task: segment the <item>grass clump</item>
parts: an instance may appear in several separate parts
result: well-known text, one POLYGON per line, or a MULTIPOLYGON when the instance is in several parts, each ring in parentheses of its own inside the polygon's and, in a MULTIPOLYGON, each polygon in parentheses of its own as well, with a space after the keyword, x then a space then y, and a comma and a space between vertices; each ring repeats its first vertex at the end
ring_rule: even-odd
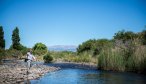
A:
POLYGON ((53 59, 53 58, 48 52, 47 54, 43 56, 43 59, 45 63, 50 63, 53 59))
POLYGON ((146 51, 145 53, 146 49, 146 46, 137 46, 135 50, 135 53, 134 51, 131 57, 130 56, 127 62, 127 69, 128 71, 132 71, 140 73, 146 73, 145 70, 146 72, 146 51))
POLYGON ((129 44, 131 45, 127 47, 128 46, 123 46, 117 47, 117 46, 109 48, 107 48, 103 50, 102 51, 99 56, 98 59, 98 67, 99 69, 108 70, 123 71, 129 71, 141 73, 145 73, 146 67, 146 46, 142 45, 129 44))
POLYGON ((123 55, 124 53, 121 52, 121 50, 109 48, 105 49, 101 52, 101 53, 98 58, 98 67, 99 69, 108 70, 120 71, 124 71, 125 69, 125 63, 123 55))

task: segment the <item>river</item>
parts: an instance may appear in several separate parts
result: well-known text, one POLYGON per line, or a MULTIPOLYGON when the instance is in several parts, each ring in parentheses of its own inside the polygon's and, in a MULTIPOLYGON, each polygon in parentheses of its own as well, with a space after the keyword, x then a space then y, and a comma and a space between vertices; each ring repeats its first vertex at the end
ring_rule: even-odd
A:
POLYGON ((106 71, 91 69, 92 70, 86 69, 70 68, 62 68, 61 70, 53 72, 48 73, 42 77, 38 79, 34 80, 30 80, 31 84, 146 84, 146 76, 144 75, 134 73, 124 72, 118 72, 106 71))

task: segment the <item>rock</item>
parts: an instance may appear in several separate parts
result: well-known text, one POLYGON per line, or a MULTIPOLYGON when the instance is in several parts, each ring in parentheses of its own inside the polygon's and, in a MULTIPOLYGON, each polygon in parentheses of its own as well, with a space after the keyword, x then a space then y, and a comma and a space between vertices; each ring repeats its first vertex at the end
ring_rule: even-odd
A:
POLYGON ((2 65, 0 65, 0 84, 24 84, 24 80, 33 79, 35 79, 45 74, 45 73, 61 69, 58 67, 52 67, 40 64, 37 64, 31 67, 29 71, 31 73, 27 74, 27 69, 26 65, 22 62, 22 63, 13 64, 15 63, 9 63, 2 65))
POLYGON ((24 81, 20 79, 15 82, 20 83, 24 81))

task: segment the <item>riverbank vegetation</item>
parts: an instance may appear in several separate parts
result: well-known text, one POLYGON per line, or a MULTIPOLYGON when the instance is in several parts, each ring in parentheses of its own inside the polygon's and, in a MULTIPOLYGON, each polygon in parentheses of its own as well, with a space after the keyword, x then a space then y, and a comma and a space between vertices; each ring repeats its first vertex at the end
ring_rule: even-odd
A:
POLYGON ((78 50, 77 48, 78 53, 86 52, 88 51, 93 57, 96 56, 98 60, 98 69, 106 70, 123 71, 129 71, 141 73, 146 73, 144 72, 146 69, 146 34, 146 30, 144 30, 141 32, 135 33, 131 31, 125 31, 123 30, 118 32, 114 35, 112 40, 105 39, 101 39, 95 40, 96 39, 90 40, 89 40, 85 42, 80 45, 79 44, 78 50))
POLYGON ((59 51, 61 52, 53 51, 49 51, 46 45, 42 43, 36 43, 32 48, 28 48, 24 46, 20 43, 19 31, 18 27, 15 28, 12 35, 12 44, 9 49, 5 49, 5 45, 4 32, 2 26, 0 28, 0 40, 1 38, 0 47, 0 57, 1 61, 3 59, 12 58, 21 59, 25 58, 27 51, 31 49, 36 57, 38 61, 43 61, 43 60, 48 63, 49 62, 68 62, 89 63, 93 63, 98 65, 98 69, 106 70, 123 71, 129 71, 141 73, 145 73, 146 69, 146 30, 144 30, 140 32, 125 31, 123 30, 116 33, 115 34, 112 39, 90 39, 86 41, 79 45, 76 52, 66 51, 59 51))
POLYGON ((146 32, 144 29, 144 31, 137 33, 136 33, 129 31, 119 31, 119 32, 115 34, 113 43, 114 45, 110 47, 105 47, 107 48, 103 49, 99 55, 98 60, 99 58, 99 64, 98 62, 99 69, 109 70, 124 71, 131 71, 141 73, 146 73, 144 72, 146 69, 146 43, 145 45, 146 39, 146 32))

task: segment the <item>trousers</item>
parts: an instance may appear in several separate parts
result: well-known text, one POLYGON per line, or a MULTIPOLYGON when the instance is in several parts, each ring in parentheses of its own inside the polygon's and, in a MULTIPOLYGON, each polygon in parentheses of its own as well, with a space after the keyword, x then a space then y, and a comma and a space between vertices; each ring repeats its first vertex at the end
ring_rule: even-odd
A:
POLYGON ((27 68, 30 69, 32 65, 31 62, 31 60, 28 60, 27 63, 27 68))

